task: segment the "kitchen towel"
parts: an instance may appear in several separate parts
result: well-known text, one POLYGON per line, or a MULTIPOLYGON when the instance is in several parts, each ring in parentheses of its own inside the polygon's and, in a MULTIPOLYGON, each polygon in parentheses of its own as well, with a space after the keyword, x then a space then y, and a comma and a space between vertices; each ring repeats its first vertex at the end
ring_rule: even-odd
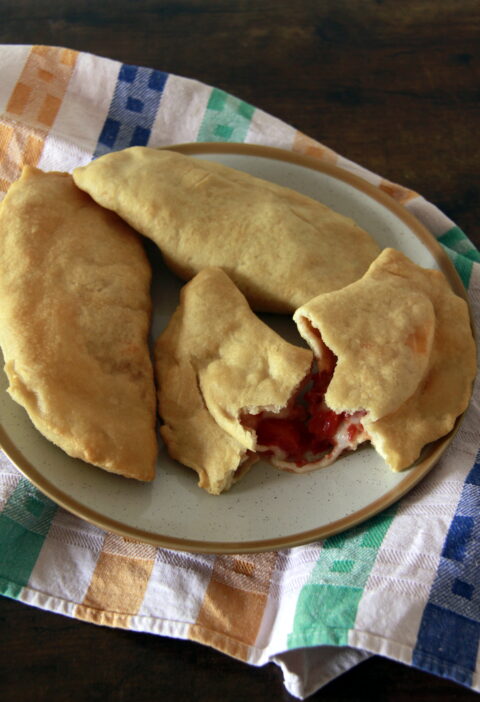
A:
MULTIPOLYGON (((383 655, 480 690, 479 670, 480 614, 480 528, 479 387, 476 383, 471 404, 455 438, 433 471, 398 503, 358 527, 316 543, 285 550, 251 555, 206 555, 177 552, 127 540, 84 521, 61 508, 42 494, 0 452, 0 592, 19 601, 91 623, 198 641, 256 666, 273 660, 282 668, 288 692, 302 699, 372 654, 383 655)), ((279 120, 221 90, 190 79, 59 47, 2 45, 0 51, 0 200, 26 163, 47 170, 69 171, 104 153, 134 145, 158 146, 195 141, 241 142, 274 146, 326 160, 359 176, 389 194, 416 216, 446 249, 467 288, 476 324, 480 313, 480 255, 462 231, 425 198, 364 169, 279 120)))

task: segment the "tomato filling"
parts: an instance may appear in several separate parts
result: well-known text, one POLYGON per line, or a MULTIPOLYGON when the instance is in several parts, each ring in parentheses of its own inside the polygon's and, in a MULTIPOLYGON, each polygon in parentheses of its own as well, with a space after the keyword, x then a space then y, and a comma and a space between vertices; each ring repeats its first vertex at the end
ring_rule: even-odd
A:
POLYGON ((333 354, 326 370, 312 373, 306 392, 299 392, 289 409, 280 416, 265 412, 249 418, 254 424, 260 453, 266 456, 277 455, 279 449, 282 461, 300 467, 318 461, 318 457, 332 452, 337 447, 339 431, 343 434, 342 443, 345 448, 353 448, 366 438, 363 427, 359 420, 363 412, 352 415, 346 412, 338 414, 326 406, 324 397, 334 371, 336 360, 333 354), (350 417, 353 421, 349 422, 350 417))
POLYGON ((263 447, 278 447, 285 455, 285 460, 292 462, 299 466, 304 465, 308 462, 307 455, 318 455, 327 451, 332 447, 335 434, 345 415, 336 413, 324 406, 324 395, 330 379, 330 374, 325 372, 313 374, 311 387, 305 393, 301 399, 302 404, 294 404, 287 417, 261 416, 256 427, 257 439, 259 445, 263 447))

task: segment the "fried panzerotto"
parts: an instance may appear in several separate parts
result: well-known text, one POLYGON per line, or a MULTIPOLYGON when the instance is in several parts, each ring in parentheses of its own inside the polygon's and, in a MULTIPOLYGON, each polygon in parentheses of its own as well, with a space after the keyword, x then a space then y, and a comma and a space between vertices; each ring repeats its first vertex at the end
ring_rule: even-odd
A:
POLYGON ((300 332, 314 350, 320 369, 327 369, 329 378, 324 387, 323 405, 326 412, 341 418, 354 445, 346 448, 354 448, 359 442, 369 440, 391 468, 398 471, 406 468, 416 461, 425 445, 447 434, 453 427, 457 418, 468 406, 476 370, 476 352, 466 301, 453 293, 444 275, 438 271, 421 268, 398 251, 390 248, 382 252, 362 279, 341 290, 319 296, 297 310, 294 317, 300 332))
POLYGON ((116 212, 134 228, 157 244, 166 262, 178 276, 187 281, 206 266, 221 267, 235 283, 255 310, 280 313, 289 313, 319 294, 344 287, 361 277, 381 250, 371 236, 352 221, 322 204, 299 193, 226 166, 167 150, 157 150, 146 147, 131 147, 99 158, 73 172, 74 181, 101 205, 116 212))
POLYGON ((0 207, 0 340, 11 397, 25 408, 34 425, 43 435, 70 455, 114 473, 144 481, 153 479, 157 448, 155 428, 156 404, 153 371, 147 343, 151 312, 150 291, 150 267, 139 236, 114 214, 101 208, 87 195, 75 186, 70 175, 63 173, 47 173, 26 166, 20 179, 12 185, 0 207))
POLYGON ((220 268, 205 269, 182 289, 181 302, 156 347, 156 366, 159 389, 159 404, 164 423, 161 431, 172 457, 197 470, 200 486, 215 495, 227 489, 260 457, 282 470, 300 474, 328 466, 363 443, 370 442, 393 470, 402 470, 415 463, 425 445, 447 434, 468 404, 476 368, 476 354, 466 301, 454 294, 442 272, 421 268, 397 250, 385 249, 361 279, 343 289, 318 296, 295 312, 294 318, 300 333, 311 347, 315 362, 306 350, 284 342, 251 312, 243 296, 220 268))
POLYGON ((161 432, 171 457, 195 470, 199 477, 199 486, 212 494, 217 495, 225 491, 246 472, 257 458, 257 437, 248 417, 264 412, 278 416, 286 409, 308 374, 313 360, 312 351, 288 343, 260 320, 251 310, 245 298, 221 268, 210 267, 203 270, 181 289, 180 303, 164 331, 157 340, 155 350, 155 364, 158 386, 159 411, 162 421, 161 432))

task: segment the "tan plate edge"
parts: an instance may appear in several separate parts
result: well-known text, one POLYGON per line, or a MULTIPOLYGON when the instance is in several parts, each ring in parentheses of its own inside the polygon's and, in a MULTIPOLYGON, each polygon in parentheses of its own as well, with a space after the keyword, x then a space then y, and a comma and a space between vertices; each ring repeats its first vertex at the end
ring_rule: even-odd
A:
POLYGON ((70 512, 102 529, 112 531, 126 538, 160 547, 197 553, 214 554, 228 554, 257 553, 289 548, 326 538, 358 525, 394 504, 412 489, 431 470, 455 435, 459 424, 457 420, 457 425, 449 434, 433 443, 428 449, 428 455, 422 460, 405 472, 405 479, 397 486, 372 503, 344 518, 330 523, 324 527, 284 537, 260 541, 234 542, 205 542, 167 537, 132 527, 127 527, 123 524, 83 505, 65 494, 42 476, 23 455, 21 451, 13 444, 0 425, 0 444, 5 453, 32 484, 57 504, 70 512))
MULTIPOLYGON (((47 480, 25 457, 13 443, 0 424, 0 446, 18 469, 44 494, 66 510, 104 530, 109 530, 127 538, 147 543, 160 547, 197 553, 219 554, 256 553, 294 547, 331 536, 361 523, 395 503, 414 487, 434 466, 455 435, 462 417, 459 417, 452 431, 426 448, 426 455, 405 472, 405 478, 394 488, 372 503, 344 518, 317 529, 268 540, 239 542, 205 542, 164 536, 125 525, 83 505, 64 493, 47 480)), ((274 147, 237 143, 208 142, 182 144, 161 147, 191 155, 200 154, 204 155, 217 153, 248 155, 288 162, 325 173, 346 182, 375 199, 400 218, 426 246, 445 275, 456 293, 468 301, 467 293, 457 272, 445 251, 425 227, 407 210, 387 194, 351 172, 329 163, 325 163, 313 157, 287 151, 274 147)))

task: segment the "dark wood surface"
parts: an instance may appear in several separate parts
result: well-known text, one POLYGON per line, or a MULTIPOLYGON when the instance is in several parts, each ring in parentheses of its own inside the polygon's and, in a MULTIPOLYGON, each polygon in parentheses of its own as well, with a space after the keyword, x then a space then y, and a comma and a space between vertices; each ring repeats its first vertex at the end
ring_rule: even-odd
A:
MULTIPOLYGON (((1 0, 0 43, 60 45, 190 77, 224 89, 278 117, 381 175, 410 187, 436 204, 480 246, 479 140, 480 94, 480 2, 474 0, 155 0, 1 0)), ((280 671, 272 664, 258 670, 194 643, 97 627, 45 612, 2 598, 0 602, 0 697, 4 702, 101 700, 105 702, 211 700, 294 700, 283 689, 280 671)), ((474 700, 478 694, 445 680, 378 657, 357 667, 309 698, 321 701, 474 700)))

